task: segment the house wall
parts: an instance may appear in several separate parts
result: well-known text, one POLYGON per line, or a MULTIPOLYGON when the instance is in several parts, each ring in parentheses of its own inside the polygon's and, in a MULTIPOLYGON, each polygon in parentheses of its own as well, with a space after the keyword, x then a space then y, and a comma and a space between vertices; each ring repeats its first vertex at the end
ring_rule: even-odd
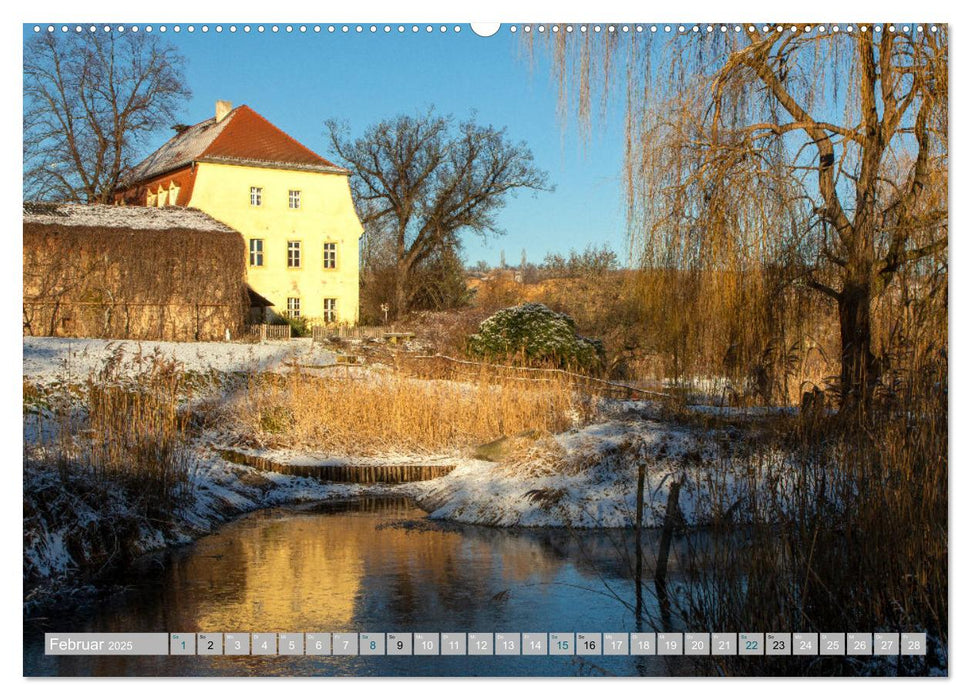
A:
POLYGON ((315 320, 324 318, 324 298, 337 298, 337 322, 353 324, 358 320, 359 294, 359 240, 363 229, 354 209, 347 175, 210 163, 198 163, 189 206, 197 208, 241 233, 247 248, 247 279, 252 288, 275 304, 274 312, 286 313, 288 297, 300 298, 300 316, 315 320), (250 266, 248 252, 251 239, 263 239, 263 267, 250 266), (287 268, 288 243, 291 239, 301 241, 301 265, 299 269, 287 268), (324 242, 337 242, 337 269, 324 269, 324 242), (250 202, 250 187, 262 187, 262 205, 253 207, 250 202), (300 209, 290 209, 289 190, 299 190, 301 195, 300 209))

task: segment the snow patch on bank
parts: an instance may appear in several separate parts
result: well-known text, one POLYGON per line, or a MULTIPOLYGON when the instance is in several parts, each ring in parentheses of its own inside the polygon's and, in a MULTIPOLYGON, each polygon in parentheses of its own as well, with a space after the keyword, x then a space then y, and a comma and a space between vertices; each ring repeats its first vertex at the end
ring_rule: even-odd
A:
MULTIPOLYGON (((672 484, 681 481, 679 507, 686 523, 694 525, 709 523, 724 516, 743 520, 752 478, 744 466, 729 458, 732 435, 723 430, 706 430, 649 420, 610 421, 547 438, 522 454, 498 462, 466 461, 442 479, 416 484, 418 504, 430 512, 430 518, 494 526, 603 528, 632 526, 635 522, 638 463, 645 463, 645 495, 644 526, 657 527, 663 523, 672 484)), ((764 487, 771 488, 770 475, 763 475, 764 487)))

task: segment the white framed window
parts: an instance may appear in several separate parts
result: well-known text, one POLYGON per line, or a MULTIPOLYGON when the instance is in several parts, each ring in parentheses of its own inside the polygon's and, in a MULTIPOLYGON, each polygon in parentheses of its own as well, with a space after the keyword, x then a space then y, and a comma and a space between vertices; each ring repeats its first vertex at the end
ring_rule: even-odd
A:
POLYGON ((260 207, 262 204, 263 187, 250 187, 250 202, 251 206, 255 206, 260 207))
POLYGON ((287 315, 291 318, 300 318, 300 297, 288 297, 287 302, 287 315))
POLYGON ((289 209, 299 209, 301 205, 301 191, 297 190, 289 190, 289 209))
POLYGON ((290 268, 301 268, 301 242, 298 240, 290 240, 287 244, 287 266, 290 268))
POLYGON ((255 267, 262 267, 264 264, 264 239, 249 239, 249 246, 250 266, 255 267))
POLYGON ((335 323, 337 320, 337 298, 324 298, 323 303, 323 321, 326 323, 335 323))
POLYGON ((337 243, 333 242, 325 242, 323 245, 323 267, 326 269, 336 269, 337 265, 337 243))

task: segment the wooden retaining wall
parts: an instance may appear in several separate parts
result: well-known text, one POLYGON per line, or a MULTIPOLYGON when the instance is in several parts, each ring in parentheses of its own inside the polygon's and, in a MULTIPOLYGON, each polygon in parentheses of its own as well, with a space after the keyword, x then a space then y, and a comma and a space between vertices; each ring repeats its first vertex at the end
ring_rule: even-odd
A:
POLYGON ((276 462, 267 458, 227 449, 223 449, 219 451, 223 459, 237 464, 241 464, 265 471, 271 471, 290 475, 314 478, 320 481, 346 483, 372 484, 379 483, 395 484, 435 479, 446 475, 454 469, 455 465, 446 464, 428 465, 411 464, 397 465, 295 465, 276 462))

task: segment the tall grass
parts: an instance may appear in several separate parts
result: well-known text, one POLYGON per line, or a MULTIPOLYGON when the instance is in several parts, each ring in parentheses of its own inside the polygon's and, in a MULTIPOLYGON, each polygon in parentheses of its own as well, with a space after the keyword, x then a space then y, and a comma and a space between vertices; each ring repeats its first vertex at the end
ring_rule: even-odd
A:
POLYGON ((244 433, 263 443, 282 442, 356 454, 396 451, 424 451, 462 448, 526 431, 559 432, 582 420, 591 409, 567 378, 533 381, 484 375, 472 381, 422 380, 398 374, 358 379, 347 376, 324 378, 294 372, 286 376, 262 375, 253 377, 234 411, 244 433))
POLYGON ((122 371, 120 350, 101 369, 81 384, 64 382, 53 387, 24 384, 25 434, 23 474, 24 580, 27 598, 47 604, 70 603, 73 588, 123 566, 179 524, 178 512, 190 495, 190 471, 192 463, 186 417, 179 407, 185 391, 185 376, 175 364, 157 356, 138 359, 142 369, 129 377, 122 371))
POLYGON ((166 514, 183 499, 187 490, 190 462, 187 446, 187 415, 179 409, 184 375, 174 362, 155 357, 146 370, 132 380, 123 380, 116 375, 110 362, 98 375, 87 379, 84 396, 88 428, 81 444, 82 460, 90 469, 96 481, 119 486, 125 490, 131 503, 151 513, 166 514))
MULTIPOLYGON (((91 374, 79 385, 63 384, 43 400, 48 407, 39 420, 48 424, 38 430, 41 461, 55 464, 64 488, 79 487, 80 482, 104 493, 122 494, 131 510, 155 517, 165 517, 185 498, 189 484, 188 417, 179 405, 186 392, 185 375, 177 364, 158 355, 136 359, 137 371, 130 377, 121 369, 123 357, 120 349, 110 357, 99 371, 91 374)), ((25 389, 25 401, 39 401, 38 388, 25 389)))
MULTIPOLYGON (((748 525, 740 528, 733 518, 714 525, 703 545, 687 549, 679 566, 690 573, 672 600, 675 616, 686 630, 828 632, 928 632, 928 656, 875 661, 873 672, 886 673, 891 662, 896 673, 926 673, 931 668, 947 668, 948 623, 947 358, 939 355, 937 363, 924 366, 918 381, 901 388, 896 401, 884 405, 868 426, 847 426, 836 415, 818 424, 797 419, 776 424, 775 432, 745 458, 753 475, 752 486, 738 508, 748 525), (764 488, 765 475, 775 475, 771 489, 764 488)), ((806 661, 798 658, 726 658, 705 663, 723 673, 753 674, 806 673, 806 661)), ((816 674, 844 674, 866 672, 862 658, 815 659, 812 668, 816 674)))

